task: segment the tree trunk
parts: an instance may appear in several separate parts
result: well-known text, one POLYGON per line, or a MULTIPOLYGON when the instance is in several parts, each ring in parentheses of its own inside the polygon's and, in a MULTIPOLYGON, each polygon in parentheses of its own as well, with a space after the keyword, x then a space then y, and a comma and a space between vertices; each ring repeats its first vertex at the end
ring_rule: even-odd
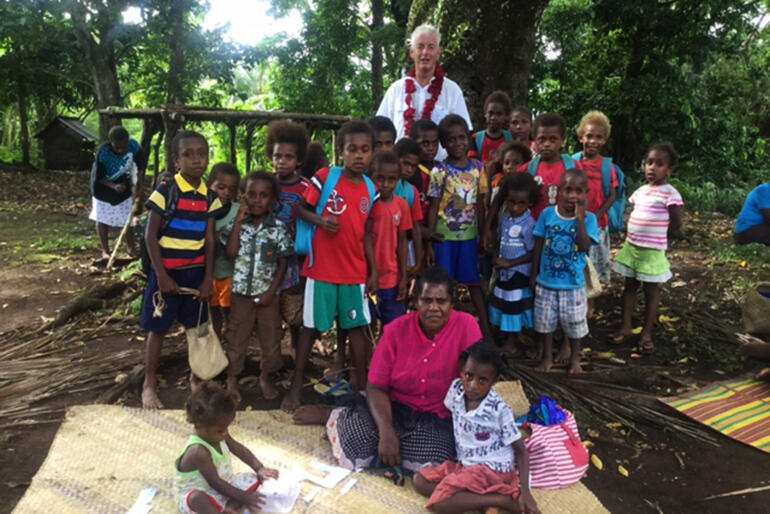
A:
POLYGON ((17 87, 20 129, 20 143, 22 151, 22 164, 27 167, 31 166, 30 157, 30 144, 28 122, 28 101, 26 87, 24 78, 21 75, 17 80, 17 87))
POLYGON ((448 76, 459 84, 464 94, 475 128, 483 128, 483 103, 486 96, 494 90, 503 90, 510 96, 514 105, 525 103, 531 66, 536 48, 537 24, 549 0, 512 0, 500 3, 493 9, 481 8, 478 0, 419 0, 412 3, 407 34, 421 23, 432 22, 436 24, 442 36, 442 53, 441 62, 448 76))
POLYGON ((371 70, 371 81, 373 104, 375 107, 379 105, 383 96, 383 50, 381 40, 381 32, 384 21, 384 0, 372 0, 372 14, 371 37, 372 47, 371 70))
POLYGON ((170 3, 168 17, 170 56, 167 96, 167 104, 184 104, 185 100, 183 80, 185 64, 181 41, 183 34, 184 12, 181 0, 174 0, 170 3))
MULTIPOLYGON (((86 21, 86 13, 82 7, 77 5, 69 10, 73 22, 75 35, 81 46, 94 83, 97 110, 113 106, 122 106, 122 100, 115 58, 114 39, 117 27, 118 21, 111 18, 108 12, 97 12, 98 22, 86 21), (89 23, 93 23, 98 26, 96 38, 93 34, 89 23)), ((100 114, 100 123, 99 136, 102 141, 107 141, 109 129, 120 124, 119 120, 104 114, 100 114)))

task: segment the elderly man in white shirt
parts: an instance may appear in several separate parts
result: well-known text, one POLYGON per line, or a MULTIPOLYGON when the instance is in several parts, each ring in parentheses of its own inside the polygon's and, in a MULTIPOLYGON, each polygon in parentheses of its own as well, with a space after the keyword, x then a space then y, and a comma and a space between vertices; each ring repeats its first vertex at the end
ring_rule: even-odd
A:
MULTIPOLYGON (((389 117, 393 122, 397 131, 397 140, 409 135, 409 129, 415 120, 430 118, 437 124, 447 115, 453 113, 462 116, 471 128, 470 116, 460 87, 453 81, 445 77, 442 69, 438 64, 440 53, 440 34, 433 25, 423 24, 414 30, 409 40, 409 53, 415 65, 408 75, 392 84, 388 89, 377 111, 377 115, 389 117)), ((435 159, 442 160, 447 156, 442 147, 435 159)))

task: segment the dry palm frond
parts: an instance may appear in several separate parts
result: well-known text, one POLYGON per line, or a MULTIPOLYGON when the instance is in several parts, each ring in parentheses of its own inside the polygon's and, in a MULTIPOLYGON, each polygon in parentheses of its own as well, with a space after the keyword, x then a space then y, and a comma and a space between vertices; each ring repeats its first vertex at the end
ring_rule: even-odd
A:
POLYGON ((503 374, 505 378, 521 380, 531 398, 547 395, 566 407, 574 411, 592 414, 607 422, 620 422, 630 430, 642 435, 644 426, 656 429, 669 430, 718 446, 717 440, 698 424, 677 415, 669 413, 656 399, 654 395, 629 387, 587 378, 563 375, 538 373, 528 366, 512 362, 503 374))

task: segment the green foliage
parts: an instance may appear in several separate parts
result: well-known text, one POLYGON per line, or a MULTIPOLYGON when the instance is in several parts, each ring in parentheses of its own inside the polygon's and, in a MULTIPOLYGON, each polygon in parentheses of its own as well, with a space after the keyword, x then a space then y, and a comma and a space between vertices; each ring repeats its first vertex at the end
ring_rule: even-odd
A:
MULTIPOLYGON (((673 141, 682 158, 676 175, 688 208, 713 209, 732 214, 738 211, 747 191, 767 176, 768 156, 766 139, 770 134, 770 52, 767 45, 768 29, 756 26, 766 8, 754 1, 708 0, 696 3, 647 0, 552 0, 542 18, 540 45, 533 70, 529 104, 536 112, 553 111, 563 113, 574 130, 585 111, 599 108, 609 116, 614 126, 607 150, 624 169, 632 169, 631 180, 641 177, 632 168, 641 160, 650 144, 662 140, 673 141)), ((569 134, 569 145, 576 150, 579 146, 573 129, 569 134)))
POLYGON ((730 188, 721 187, 709 181, 703 182, 690 183, 683 179, 671 178, 670 183, 681 193, 687 210, 710 212, 719 212, 731 216, 736 216, 741 210, 750 189, 738 186, 730 188))

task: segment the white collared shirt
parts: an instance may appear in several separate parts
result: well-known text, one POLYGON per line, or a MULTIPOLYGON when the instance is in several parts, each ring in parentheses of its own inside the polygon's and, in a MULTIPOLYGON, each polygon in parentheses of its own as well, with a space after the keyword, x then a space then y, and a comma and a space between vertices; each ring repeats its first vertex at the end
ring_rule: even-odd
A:
POLYGON ((460 378, 454 380, 448 391, 444 401, 445 405, 452 415, 458 461, 465 467, 483 464, 495 471, 505 473, 514 470, 514 458, 513 443, 522 437, 516 426, 513 411, 492 387, 489 392, 476 409, 466 411, 463 385, 460 378))
MULTIPOLYGON (((407 109, 405 88, 407 78, 405 77, 393 83, 388 89, 384 96, 377 112, 378 116, 388 117, 394 123, 397 132, 396 141, 406 136, 404 114, 407 109)), ((441 92, 430 118, 437 124, 448 114, 458 114, 466 120, 469 130, 473 130, 469 114, 462 91, 459 85, 445 76, 441 92)), ((423 87, 413 79, 416 89, 412 96, 412 106, 415 110, 415 121, 420 118, 426 101, 430 96, 429 89, 430 83, 423 87)), ((446 151, 440 147, 436 160, 440 161, 446 158, 446 151)), ((435 80, 435 76, 431 81, 435 80)))

